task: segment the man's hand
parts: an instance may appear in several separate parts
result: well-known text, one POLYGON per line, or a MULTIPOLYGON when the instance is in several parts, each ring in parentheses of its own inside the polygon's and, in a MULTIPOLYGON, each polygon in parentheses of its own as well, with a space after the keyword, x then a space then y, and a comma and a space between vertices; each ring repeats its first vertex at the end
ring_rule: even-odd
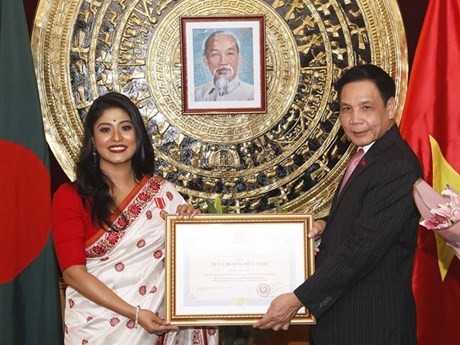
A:
POLYGON ((281 329, 288 330, 290 322, 300 308, 303 306, 299 299, 296 297, 294 293, 287 293, 279 296, 272 301, 268 310, 264 317, 258 321, 253 325, 254 328, 267 329, 272 329, 276 331, 281 329))
POLYGON ((325 228, 326 224, 327 223, 323 220, 316 220, 318 221, 314 221, 312 227, 308 233, 309 234, 307 234, 309 238, 313 238, 315 241, 315 246, 314 250, 315 252, 315 256, 319 251, 319 245, 321 240, 321 236, 325 228))

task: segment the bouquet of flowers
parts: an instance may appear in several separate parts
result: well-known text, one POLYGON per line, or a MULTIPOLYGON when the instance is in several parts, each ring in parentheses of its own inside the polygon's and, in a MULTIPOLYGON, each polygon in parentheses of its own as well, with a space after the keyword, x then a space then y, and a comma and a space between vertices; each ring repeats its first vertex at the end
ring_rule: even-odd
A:
POLYGON ((439 195, 427 182, 419 178, 414 185, 414 200, 424 220, 420 222, 422 226, 439 234, 454 251, 456 256, 460 259, 460 195, 448 185, 439 195))

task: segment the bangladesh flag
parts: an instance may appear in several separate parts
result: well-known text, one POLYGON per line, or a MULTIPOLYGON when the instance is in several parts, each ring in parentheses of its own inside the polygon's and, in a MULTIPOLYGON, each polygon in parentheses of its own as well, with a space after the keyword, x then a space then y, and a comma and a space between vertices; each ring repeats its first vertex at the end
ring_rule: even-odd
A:
POLYGON ((50 177, 48 169, 48 149, 46 145, 27 26, 24 13, 23 2, 19 0, 0 0, 0 343, 6 345, 63 344, 60 308, 58 270, 53 250, 50 233, 50 177))

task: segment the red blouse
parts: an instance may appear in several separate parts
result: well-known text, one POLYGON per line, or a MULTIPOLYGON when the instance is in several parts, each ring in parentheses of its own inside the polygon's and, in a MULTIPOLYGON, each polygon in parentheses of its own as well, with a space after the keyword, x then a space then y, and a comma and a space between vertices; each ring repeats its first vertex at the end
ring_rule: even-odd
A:
POLYGON ((92 224, 91 215, 84 207, 81 198, 72 184, 67 183, 60 186, 54 195, 52 205, 52 228, 53 240, 57 257, 61 270, 63 271, 70 266, 75 265, 86 265, 85 246, 85 242, 90 239, 98 233, 99 229, 92 224))

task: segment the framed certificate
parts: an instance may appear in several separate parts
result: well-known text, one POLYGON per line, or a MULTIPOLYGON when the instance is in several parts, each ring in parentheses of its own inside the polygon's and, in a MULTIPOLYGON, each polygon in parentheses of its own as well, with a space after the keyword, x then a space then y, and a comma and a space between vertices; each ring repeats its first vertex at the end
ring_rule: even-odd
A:
MULTIPOLYGON (((191 219, 186 219, 176 216, 167 216, 166 263, 166 318, 172 325, 244 325, 253 324, 265 314, 272 300, 282 293, 291 292, 314 273, 314 241, 306 236, 312 225, 312 216, 304 214, 225 214, 223 215, 198 215, 191 219)), ((315 319, 305 308, 301 308, 291 323, 315 324, 315 319)))

